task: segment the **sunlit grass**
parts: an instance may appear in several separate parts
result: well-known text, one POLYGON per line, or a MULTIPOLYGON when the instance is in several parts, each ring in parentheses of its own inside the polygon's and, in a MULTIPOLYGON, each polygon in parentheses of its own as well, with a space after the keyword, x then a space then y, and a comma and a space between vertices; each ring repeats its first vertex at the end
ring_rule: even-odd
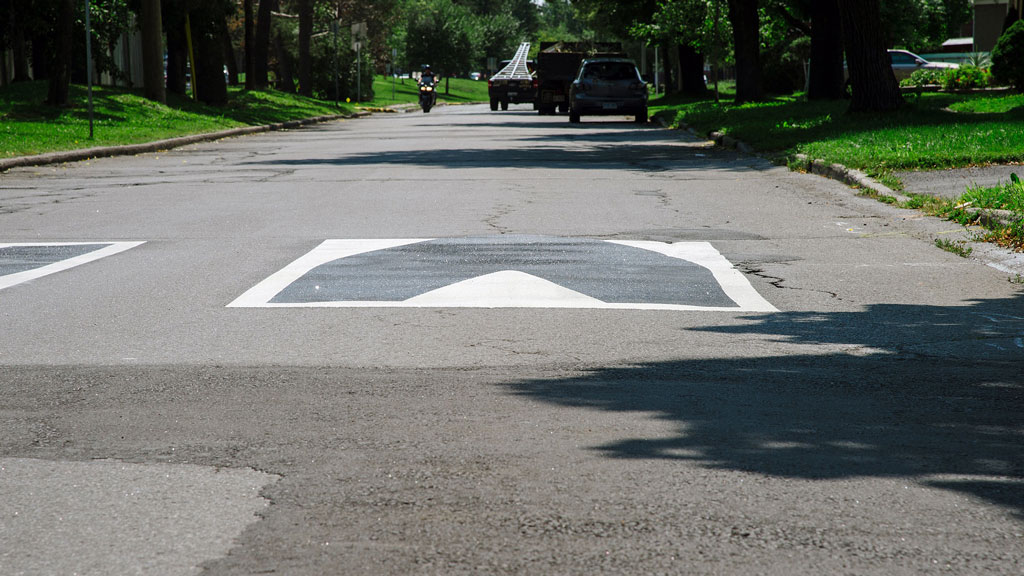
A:
POLYGON ((261 125, 318 116, 350 113, 352 108, 276 91, 245 91, 236 87, 229 87, 229 104, 223 107, 207 106, 177 95, 169 94, 167 104, 156 103, 142 97, 139 91, 97 86, 93 92, 93 139, 89 138, 88 92, 84 86, 71 85, 71 105, 66 108, 54 108, 44 104, 47 87, 44 82, 15 83, 0 90, 0 157, 11 157, 91 147, 140 143, 186 135, 211 132, 248 125, 261 125))

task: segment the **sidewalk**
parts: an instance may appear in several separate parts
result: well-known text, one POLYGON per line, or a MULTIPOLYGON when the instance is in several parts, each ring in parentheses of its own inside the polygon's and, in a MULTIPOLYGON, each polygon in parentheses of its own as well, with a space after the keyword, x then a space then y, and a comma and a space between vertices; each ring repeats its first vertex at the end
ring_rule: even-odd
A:
POLYGON ((910 193, 923 194, 948 198, 955 198, 965 193, 968 187, 976 186, 988 188, 1009 182, 1013 173, 1024 178, 1024 165, 992 165, 990 166, 943 170, 925 171, 895 172, 895 176, 903 182, 905 191, 910 193))

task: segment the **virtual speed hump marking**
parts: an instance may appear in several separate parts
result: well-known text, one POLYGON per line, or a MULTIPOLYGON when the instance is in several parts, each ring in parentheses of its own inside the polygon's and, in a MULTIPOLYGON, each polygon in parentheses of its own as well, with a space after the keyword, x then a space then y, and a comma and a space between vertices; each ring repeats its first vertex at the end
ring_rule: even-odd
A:
POLYGON ((777 310, 759 295, 740 272, 707 242, 610 241, 579 238, 504 235, 472 238, 328 240, 234 300, 228 307, 416 307, 569 308, 769 312, 777 310))
POLYGON ((6 288, 122 252, 142 244, 144 242, 66 242, 64 243, 0 243, 0 289, 6 288))

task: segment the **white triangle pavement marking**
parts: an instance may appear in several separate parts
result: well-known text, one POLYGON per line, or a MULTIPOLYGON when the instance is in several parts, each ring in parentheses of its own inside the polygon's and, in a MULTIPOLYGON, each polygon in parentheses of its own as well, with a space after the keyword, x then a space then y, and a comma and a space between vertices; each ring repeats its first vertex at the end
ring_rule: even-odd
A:
POLYGON ((476 277, 418 295, 403 302, 409 306, 434 307, 488 307, 492 308, 515 307, 578 308, 598 307, 604 305, 602 301, 530 274, 518 271, 506 270, 476 277))
POLYGON ((131 249, 144 243, 144 241, 98 241, 96 242, 62 242, 40 243, 0 243, 0 248, 9 247, 58 246, 67 246, 97 244, 105 247, 77 256, 65 259, 40 267, 0 277, 0 289, 6 288, 51 274, 62 271, 131 249))

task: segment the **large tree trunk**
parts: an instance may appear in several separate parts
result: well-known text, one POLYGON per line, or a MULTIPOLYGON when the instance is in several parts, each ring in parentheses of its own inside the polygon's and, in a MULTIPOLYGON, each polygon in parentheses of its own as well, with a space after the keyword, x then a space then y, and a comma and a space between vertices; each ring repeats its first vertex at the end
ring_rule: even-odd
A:
POLYGON ((842 32, 841 18, 837 0, 815 0, 812 5, 811 54, 808 96, 808 100, 832 100, 844 98, 844 82, 842 32))
POLYGON ((163 63, 163 36, 160 0, 142 0, 140 11, 140 22, 142 45, 142 57, 144 92, 145 98, 162 103, 166 102, 166 98, 163 63))
POLYGON ((225 20, 221 28, 220 36, 223 48, 225 62, 227 67, 228 77, 228 83, 233 86, 239 85, 239 68, 235 50, 228 27, 227 19, 225 20))
POLYGON ((849 112, 884 112, 898 109, 904 102, 887 53, 880 11, 880 0, 839 0, 852 95, 849 112))
POLYGON ((35 33, 31 39, 31 50, 32 78, 35 80, 41 80, 48 79, 50 75, 50 59, 48 55, 53 41, 51 34, 43 34, 35 33))
POLYGON ((184 32, 184 22, 165 17, 167 49, 167 72, 166 91, 183 96, 186 95, 186 83, 185 76, 186 72, 187 50, 184 32))
POLYGON ((681 44, 679 47, 680 76, 681 92, 687 95, 698 96, 706 95, 707 89, 704 79, 704 56, 689 44, 681 44))
POLYGON ((210 23, 192 21, 192 34, 195 63, 195 68, 192 72, 193 78, 193 86, 198 100, 204 103, 216 106, 227 104, 227 96, 226 83, 224 76, 224 53, 220 27, 210 23))
POLYGON ((253 89, 255 76, 255 67, 254 69, 255 57, 254 46, 255 44, 253 0, 243 0, 244 24, 244 51, 243 55, 245 78, 245 88, 249 90, 253 89))
POLYGON ((299 93, 306 96, 312 96, 312 73, 311 40, 313 29, 313 9, 312 0, 299 0, 298 6, 299 26, 298 46, 299 52, 299 93))
POLYGON ((50 105, 63 107, 69 105, 69 94, 71 74, 72 46, 72 35, 74 31, 75 5, 73 0, 55 0, 57 10, 53 38, 53 53, 50 66, 50 73, 48 95, 46 102, 50 105))
POLYGON ((10 18, 10 26, 9 30, 11 37, 11 46, 13 61, 13 82, 27 81, 31 79, 29 73, 28 52, 25 39, 25 33, 19 17, 24 15, 23 9, 17 9, 15 2, 8 2, 4 9, 9 10, 10 18))
POLYGON ((277 89, 289 93, 295 93, 295 84, 292 72, 292 64, 289 55, 285 49, 283 43, 279 34, 274 34, 274 45, 277 58, 277 89))
POLYGON ((728 0, 729 17, 733 27, 736 69, 736 103, 762 100, 764 96, 760 62, 760 46, 759 35, 760 23, 757 0, 728 0))
POLYGON ((271 28, 272 12, 277 9, 277 0, 260 0, 254 42, 254 77, 252 85, 256 89, 265 88, 269 85, 269 59, 271 36, 271 28))
POLYGON ((665 50, 666 54, 665 78, 663 79, 666 89, 666 94, 673 94, 678 93, 681 88, 680 83, 680 55, 677 43, 671 40, 665 50))

